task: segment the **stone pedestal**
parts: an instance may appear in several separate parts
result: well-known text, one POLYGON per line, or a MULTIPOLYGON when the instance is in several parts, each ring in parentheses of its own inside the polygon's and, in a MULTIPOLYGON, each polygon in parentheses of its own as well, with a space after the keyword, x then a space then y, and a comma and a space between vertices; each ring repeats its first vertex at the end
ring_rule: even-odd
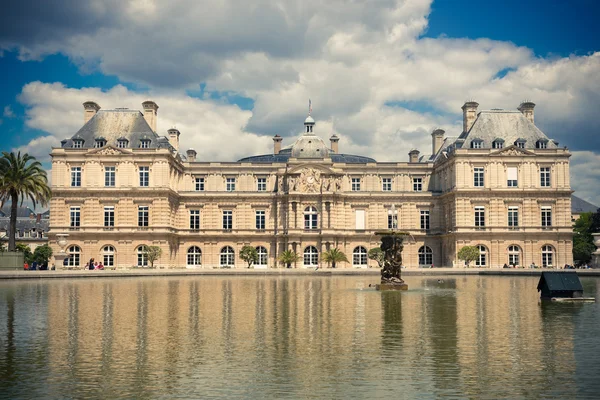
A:
POLYGON ((403 291, 408 290, 408 285, 405 283, 397 284, 381 283, 383 284, 378 284, 375 286, 376 290, 383 291, 403 291))
POLYGON ((63 267, 64 260, 68 255, 65 250, 65 248, 68 242, 67 241, 68 234, 57 234, 57 243, 60 247, 60 249, 54 256, 55 263, 54 265, 56 270, 62 269, 63 267))

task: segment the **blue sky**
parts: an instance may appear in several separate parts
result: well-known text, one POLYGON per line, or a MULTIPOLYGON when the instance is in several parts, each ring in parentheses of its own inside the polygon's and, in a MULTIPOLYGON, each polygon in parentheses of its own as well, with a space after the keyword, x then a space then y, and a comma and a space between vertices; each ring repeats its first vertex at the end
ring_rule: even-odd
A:
POLYGON ((515 108, 525 97, 536 102, 536 123, 544 132, 572 150, 572 183, 579 196, 600 205, 600 146, 596 116, 600 94, 600 34, 597 21, 600 11, 598 1, 514 1, 493 2, 409 0, 367 1, 356 3, 334 0, 324 4, 315 0, 277 2, 265 0, 250 3, 237 0, 205 1, 179 0, 170 2, 129 0, 92 3, 64 0, 48 4, 25 0, 6 5, 0 18, 0 69, 6 78, 0 81, 0 128, 3 152, 18 149, 31 152, 47 163, 50 147, 80 128, 83 100, 96 100, 103 108, 124 107, 139 108, 144 99, 151 98, 159 102, 159 130, 175 125, 182 131, 182 145, 196 148, 201 158, 227 160, 271 150, 270 135, 281 134, 286 145, 298 132, 310 97, 322 137, 338 133, 342 150, 372 156, 380 160, 406 160, 407 149, 418 147, 426 154, 431 130, 438 126, 455 135, 460 127, 460 107, 466 98, 478 100, 482 108, 515 108))

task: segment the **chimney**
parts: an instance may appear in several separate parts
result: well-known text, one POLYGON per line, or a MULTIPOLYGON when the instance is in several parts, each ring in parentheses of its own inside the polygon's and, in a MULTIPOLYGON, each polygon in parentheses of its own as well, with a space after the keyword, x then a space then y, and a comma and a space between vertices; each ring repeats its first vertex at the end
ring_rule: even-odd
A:
POLYGON ((534 111, 535 103, 531 102, 532 101, 525 100, 519 105, 518 110, 532 123, 534 123, 534 111))
POLYGON ((84 109, 84 124, 85 124, 100 110, 100 106, 96 103, 92 101, 88 101, 83 103, 84 109))
POLYGON ((408 153, 409 155, 409 162, 412 163, 416 163, 419 161, 419 157, 420 153, 419 150, 415 149, 413 149, 408 153))
POLYGON ((463 132, 468 132, 471 128, 477 116, 477 109, 479 105, 476 101, 468 101, 462 106, 463 114, 463 132))
POLYGON ((188 162, 195 162, 196 160, 197 153, 194 149, 190 148, 191 149, 188 149, 186 153, 188 162))
POLYGON ((445 131, 441 129, 437 129, 432 132, 431 137, 432 135, 432 154, 435 155, 438 153, 442 145, 443 144, 445 131))
POLYGON ((144 111, 144 117, 146 121, 153 131, 156 132, 157 116, 157 111, 159 107, 155 102, 151 101, 146 101, 142 103, 144 111))
POLYGON ((178 153, 179 149, 179 141, 180 131, 175 128, 172 128, 168 130, 168 134, 169 142, 175 149, 178 153))
POLYGON ((334 153, 339 153, 339 148, 338 146, 339 138, 337 135, 333 134, 330 138, 331 148, 334 153))
POLYGON ((281 149, 282 142, 282 138, 278 135, 277 134, 273 137, 274 145, 274 154, 276 155, 280 153, 281 149))

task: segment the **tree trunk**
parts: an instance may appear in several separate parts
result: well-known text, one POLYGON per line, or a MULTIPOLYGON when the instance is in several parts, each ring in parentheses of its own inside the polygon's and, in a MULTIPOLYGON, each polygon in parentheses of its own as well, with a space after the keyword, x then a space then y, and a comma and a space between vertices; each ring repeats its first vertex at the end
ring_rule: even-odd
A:
POLYGON ((17 216, 18 196, 15 192, 11 196, 11 210, 9 230, 9 238, 8 251, 15 251, 16 247, 16 228, 17 216))

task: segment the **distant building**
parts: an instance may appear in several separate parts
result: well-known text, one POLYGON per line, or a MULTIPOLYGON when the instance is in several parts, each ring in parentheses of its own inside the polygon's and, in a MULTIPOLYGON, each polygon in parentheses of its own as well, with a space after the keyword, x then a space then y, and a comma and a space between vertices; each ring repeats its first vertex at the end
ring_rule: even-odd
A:
MULTIPOLYGON (((50 220, 49 217, 49 210, 43 213, 37 214, 29 207, 17 207, 16 242, 29 245, 32 251, 40 245, 48 244, 48 233, 50 220)), ((8 236, 10 221, 10 205, 5 205, 0 211, 0 240, 5 246, 8 241, 8 236)))
POLYGON ((599 207, 588 202, 572 194, 571 201, 571 212, 572 216, 571 219, 573 223, 584 213, 595 213, 599 207))

